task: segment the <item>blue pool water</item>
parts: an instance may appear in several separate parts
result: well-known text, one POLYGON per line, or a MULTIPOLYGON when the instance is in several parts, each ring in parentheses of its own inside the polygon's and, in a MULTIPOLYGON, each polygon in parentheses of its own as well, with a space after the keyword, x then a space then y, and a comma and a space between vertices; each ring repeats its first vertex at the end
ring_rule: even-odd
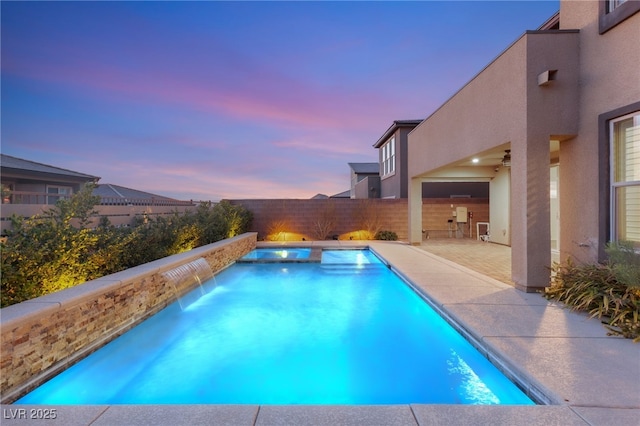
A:
POLYGON ((253 250, 242 258, 245 259, 250 260, 265 259, 308 259, 311 253, 311 248, 259 248, 253 250))
POLYGON ((182 310, 176 302, 17 401, 24 404, 393 404, 419 403, 442 404, 534 404, 522 392, 455 331, 397 276, 369 251, 324 251, 322 263, 289 264, 285 263, 235 264, 204 285, 206 294, 182 310))

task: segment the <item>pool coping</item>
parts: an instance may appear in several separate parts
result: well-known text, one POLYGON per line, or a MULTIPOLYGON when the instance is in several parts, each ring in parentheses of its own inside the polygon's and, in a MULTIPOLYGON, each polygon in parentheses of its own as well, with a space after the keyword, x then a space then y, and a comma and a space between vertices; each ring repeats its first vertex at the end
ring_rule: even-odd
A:
POLYGON ((516 369, 518 374, 526 377, 554 405, 522 406, 477 406, 420 404, 365 406, 194 405, 30 406, 3 405, 2 424, 44 424, 42 419, 29 418, 31 408, 56 410, 56 419, 44 422, 48 424, 84 425, 117 424, 215 424, 248 425, 291 424, 301 425, 370 424, 426 425, 439 424, 491 424, 636 425, 640 414, 640 346, 627 339, 606 336, 606 330, 598 321, 570 311, 535 294, 521 292, 510 286, 407 244, 397 242, 325 241, 321 242, 258 243, 258 247, 276 245, 351 248, 369 247, 436 307, 458 323, 470 338, 500 357, 503 367, 516 369))

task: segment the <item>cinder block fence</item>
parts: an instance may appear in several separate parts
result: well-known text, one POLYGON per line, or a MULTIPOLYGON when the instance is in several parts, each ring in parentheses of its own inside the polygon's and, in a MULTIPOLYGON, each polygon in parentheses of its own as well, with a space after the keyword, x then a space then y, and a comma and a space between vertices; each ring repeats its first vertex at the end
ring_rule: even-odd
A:
MULTIPOLYGON (((372 239, 377 231, 384 230, 396 232, 399 240, 408 241, 408 199, 324 199, 238 200, 230 200, 231 203, 241 205, 253 212, 254 218, 251 231, 257 232, 259 240, 287 241, 337 239, 372 239)), ((489 222, 489 200, 474 198, 446 198, 442 199, 424 199, 422 212, 424 237, 448 237, 448 220, 453 219, 452 212, 457 207, 467 207, 468 211, 473 212, 473 222, 489 222)))

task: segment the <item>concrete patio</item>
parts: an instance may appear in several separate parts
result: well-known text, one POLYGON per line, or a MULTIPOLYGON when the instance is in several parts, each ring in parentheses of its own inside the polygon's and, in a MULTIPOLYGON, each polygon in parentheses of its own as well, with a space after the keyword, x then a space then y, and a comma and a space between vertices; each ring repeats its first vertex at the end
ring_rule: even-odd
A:
POLYGON ((421 249, 495 279, 502 282, 512 285, 511 274, 511 248, 507 246, 493 243, 479 241, 475 239, 464 238, 460 239, 454 238, 425 239, 420 246, 421 249))
POLYGON ((606 330, 598 321, 570 311, 535 294, 522 293, 507 284, 417 247, 392 242, 322 241, 305 245, 354 246, 369 245, 421 293, 444 315, 459 325, 462 332, 526 390, 549 404, 534 406, 470 406, 417 404, 385 406, 272 406, 242 405, 54 406, 31 406, 3 405, 2 425, 46 424, 79 425, 149 424, 194 425, 402 425, 631 425, 640 425, 640 345, 625 339, 606 336, 606 330), (32 409, 55 409, 55 420, 32 419, 32 409))

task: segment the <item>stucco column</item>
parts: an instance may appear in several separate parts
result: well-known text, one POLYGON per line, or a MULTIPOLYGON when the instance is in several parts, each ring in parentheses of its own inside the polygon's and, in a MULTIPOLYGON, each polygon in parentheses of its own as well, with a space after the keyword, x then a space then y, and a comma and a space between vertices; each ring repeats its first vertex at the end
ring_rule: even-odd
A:
POLYGON ((551 262, 550 243, 550 201, 549 188, 550 184, 549 165, 549 142, 548 137, 537 135, 519 143, 512 143, 511 191, 512 207, 511 211, 512 237, 512 279, 518 289, 531 292, 549 285, 550 272, 548 268, 551 262))
POLYGON ((409 230, 408 228, 409 242, 414 245, 420 245, 422 242, 422 180, 418 178, 412 178, 409 183, 408 200, 408 216, 409 214, 408 222, 409 230))

